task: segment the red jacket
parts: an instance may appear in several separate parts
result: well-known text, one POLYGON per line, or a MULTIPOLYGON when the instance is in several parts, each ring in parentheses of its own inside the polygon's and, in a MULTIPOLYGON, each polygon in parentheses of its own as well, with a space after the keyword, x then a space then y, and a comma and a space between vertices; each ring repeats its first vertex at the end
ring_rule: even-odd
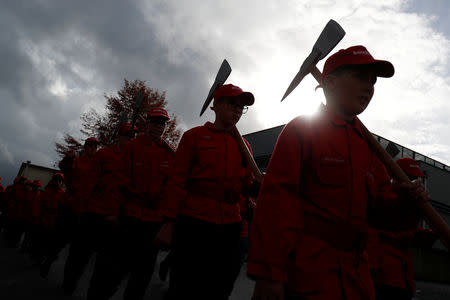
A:
POLYGON ((57 185, 50 182, 45 189, 41 194, 41 202, 40 219, 40 223, 46 226, 54 226, 55 222, 58 212, 58 207, 65 195, 65 191, 57 185))
POLYGON ((370 264, 373 276, 373 281, 375 286, 380 285, 397 287, 414 292, 415 290, 413 262, 412 254, 409 248, 412 242, 415 230, 394 232, 387 231, 370 228, 369 233, 368 251, 370 264))
POLYGON ((117 186, 123 181, 123 177, 120 171, 120 150, 115 144, 114 146, 101 149, 97 151, 92 160, 90 176, 95 180, 90 183, 89 199, 87 205, 87 212, 104 215, 110 215, 117 216, 119 213, 119 208, 123 198, 117 186))
POLYGON ((91 172, 92 157, 87 157, 85 154, 74 158, 64 158, 59 168, 64 172, 67 190, 63 203, 71 208, 75 214, 79 215, 86 212, 87 208, 87 200, 89 196, 90 186, 96 179, 91 172))
POLYGON ((25 221, 29 223, 39 223, 39 219, 41 204, 40 195, 40 191, 25 191, 24 190, 22 202, 23 200, 22 212, 20 216, 19 217, 25 221))
POLYGON ((185 132, 181 140, 175 156, 174 166, 171 171, 167 187, 167 205, 162 213, 167 217, 174 219, 180 214, 218 224, 224 224, 241 222, 240 205, 243 196, 242 192, 243 186, 251 184, 252 174, 249 168, 244 166, 243 159, 235 139, 229 132, 218 130, 212 123, 208 122, 204 126, 196 127, 185 132))
POLYGON ((5 196, 6 200, 7 214, 8 217, 13 218, 17 218, 22 215, 22 211, 24 190, 24 185, 22 184, 13 184, 15 185, 8 186, 4 196, 5 196))
POLYGON ((8 195, 9 191, 8 191, 12 185, 10 186, 8 186, 4 191, 0 192, 0 213, 1 211, 4 215, 7 211, 8 203, 8 195))
POLYGON ((288 288, 302 295, 314 295, 312 299, 374 299, 374 291, 367 261, 367 254, 364 250, 367 233, 369 208, 373 206, 386 206, 396 198, 391 189, 390 179, 384 167, 369 148, 362 134, 359 120, 355 117, 353 123, 348 123, 332 111, 322 105, 317 116, 312 118, 300 117, 293 120, 286 126, 279 137, 260 190, 250 234, 251 245, 248 267, 248 275, 287 283, 288 288))
POLYGON ((135 217, 143 221, 150 222, 162 222, 162 217, 159 212, 161 204, 164 199, 163 195, 164 187, 166 183, 168 171, 174 155, 174 151, 161 141, 154 143, 144 135, 140 135, 125 146, 121 155, 121 171, 125 181, 121 184, 127 192, 126 198, 121 208, 121 212, 123 215, 135 217))
POLYGON ((409 229, 400 231, 391 231, 373 228, 369 228, 368 252, 371 271, 375 285, 391 286, 407 290, 413 294, 415 290, 413 256, 410 250, 411 247, 424 248, 430 248, 437 237, 432 232, 417 227, 420 219, 418 212, 408 214, 397 214, 396 217, 401 223, 408 224, 409 229))

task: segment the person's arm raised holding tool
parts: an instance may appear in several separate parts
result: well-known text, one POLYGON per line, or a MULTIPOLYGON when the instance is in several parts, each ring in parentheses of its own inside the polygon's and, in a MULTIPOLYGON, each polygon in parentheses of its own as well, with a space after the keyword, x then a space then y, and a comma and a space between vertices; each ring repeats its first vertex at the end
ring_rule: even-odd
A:
MULTIPOLYGON (((321 105, 317 115, 310 117, 298 117, 287 124, 278 139, 261 188, 251 230, 251 244, 247 274, 257 280, 253 299, 314 299, 374 299, 374 291, 369 271, 366 252, 367 229, 369 221, 368 215, 372 207, 390 207, 406 205, 393 191, 389 175, 363 135, 362 124, 357 116, 365 110, 372 98, 377 77, 391 77, 395 71, 391 63, 374 59, 363 46, 355 46, 338 52, 330 57, 325 64, 321 85, 326 99, 326 105, 321 105)), ((421 182, 415 182, 409 187, 402 186, 417 201, 413 205, 427 202, 428 196, 421 182)), ((306 65, 305 70, 312 69, 306 65)))

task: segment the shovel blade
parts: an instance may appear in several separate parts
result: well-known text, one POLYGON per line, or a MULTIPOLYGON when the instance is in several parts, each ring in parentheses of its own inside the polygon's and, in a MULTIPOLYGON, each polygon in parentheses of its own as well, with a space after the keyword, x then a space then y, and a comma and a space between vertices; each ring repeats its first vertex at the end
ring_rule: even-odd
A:
POLYGON ((313 47, 312 51, 303 63, 299 71, 294 78, 287 89, 281 100, 282 101, 294 90, 303 79, 310 71, 312 67, 316 65, 318 61, 324 58, 337 44, 344 36, 345 32, 341 26, 334 20, 330 20, 324 28, 321 33, 319 37, 313 47))
POLYGON ((287 89, 281 100, 282 101, 296 88, 303 79, 310 71, 310 67, 316 64, 317 63, 319 54, 313 51, 303 63, 298 73, 297 73, 287 89))
POLYGON ((126 112, 124 110, 121 114, 120 118, 119 123, 120 124, 126 123, 128 120, 128 116, 126 112))
POLYGON ((136 96, 135 104, 134 107, 134 111, 139 110, 139 108, 140 108, 144 97, 142 93, 142 92, 139 91, 137 95, 136 96))
POLYGON ((319 37, 313 47, 313 52, 317 52, 321 54, 318 59, 319 61, 328 55, 342 39, 345 35, 344 29, 335 21, 331 19, 327 24, 321 33, 319 37))
POLYGON ((219 82, 221 86, 226 81, 230 74, 232 70, 227 60, 225 58, 221 65, 215 79, 215 82, 219 82))
POLYGON ((200 114, 201 117, 202 115, 211 102, 213 98, 214 93, 216 89, 223 85, 229 76, 232 70, 229 64, 225 58, 221 65, 217 74, 214 82, 202 107, 200 114))

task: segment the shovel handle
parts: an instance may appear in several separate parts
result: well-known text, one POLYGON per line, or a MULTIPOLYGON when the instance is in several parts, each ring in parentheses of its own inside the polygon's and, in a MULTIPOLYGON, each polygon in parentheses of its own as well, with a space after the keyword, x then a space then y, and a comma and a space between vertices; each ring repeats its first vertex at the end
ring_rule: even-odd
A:
MULTIPOLYGON (((389 174, 398 181, 404 183, 412 183, 404 172, 392 158, 378 142, 365 126, 361 123, 362 132, 370 147, 385 166, 389 174)), ((450 250, 450 229, 446 223, 429 202, 426 202, 419 206, 422 216, 434 232, 438 235, 445 246, 450 250)))
MULTIPOLYGON (((377 156, 386 168, 391 177, 402 183, 412 183, 404 172, 392 158, 378 142, 366 127, 361 122, 361 126, 363 134, 371 150, 374 151, 377 156)), ((423 217, 432 230, 437 234, 444 245, 450 250, 450 228, 439 214, 432 206, 429 202, 427 202, 422 204, 419 208, 423 217)), ((311 72, 318 82, 321 83, 321 73, 316 66, 312 66, 311 72)))
POLYGON ((311 73, 318 83, 321 84, 321 79, 322 75, 320 71, 321 70, 317 70, 319 69, 314 65, 311 69, 311 73))
POLYGON ((261 182, 263 176, 256 163, 249 149, 242 136, 238 130, 236 126, 234 126, 232 130, 232 132, 234 135, 237 141, 239 148, 241 152, 244 156, 247 162, 257 181, 261 182))

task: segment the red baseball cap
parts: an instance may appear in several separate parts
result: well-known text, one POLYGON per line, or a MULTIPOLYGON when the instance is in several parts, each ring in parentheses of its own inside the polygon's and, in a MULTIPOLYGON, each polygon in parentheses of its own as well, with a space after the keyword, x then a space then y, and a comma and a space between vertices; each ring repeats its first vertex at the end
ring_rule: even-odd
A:
POLYGON ((170 118, 167 112, 164 108, 160 107, 154 107, 149 110, 147 114, 147 118, 158 117, 164 118, 168 120, 170 119, 170 118))
POLYGON ((99 140, 97 138, 93 137, 90 137, 85 140, 85 144, 89 142, 94 143, 95 143, 99 144, 99 140))
POLYGON ((55 179, 57 177, 61 177, 62 180, 64 180, 64 174, 60 172, 56 172, 52 177, 52 179, 55 179))
POLYGON ((417 177, 424 177, 426 176, 421 170, 417 161, 411 158, 401 158, 396 161, 397 163, 400 167, 408 176, 417 177))
POLYGON ((135 125, 133 129, 132 126, 131 128, 132 124, 127 122, 126 123, 122 123, 119 127, 118 134, 121 135, 126 135, 131 131, 138 131, 137 127, 135 125))
POLYGON ((22 182, 22 183, 26 181, 28 179, 24 176, 19 176, 21 177, 16 177, 14 181, 14 183, 18 183, 22 182))
POLYGON ((373 57, 364 46, 359 45, 357 46, 353 46, 346 49, 342 49, 335 53, 326 60, 325 64, 323 69, 322 78, 338 68, 345 65, 368 65, 372 66, 376 73, 376 77, 392 77, 395 71, 393 65, 389 61, 381 60, 377 60, 373 58, 373 57))
POLYGON ((242 104, 248 106, 250 106, 254 104, 254 97, 252 93, 248 92, 244 92, 240 87, 230 84, 225 84, 227 85, 223 85, 217 89, 214 93, 214 100, 216 101, 223 97, 239 97, 243 101, 242 104))

